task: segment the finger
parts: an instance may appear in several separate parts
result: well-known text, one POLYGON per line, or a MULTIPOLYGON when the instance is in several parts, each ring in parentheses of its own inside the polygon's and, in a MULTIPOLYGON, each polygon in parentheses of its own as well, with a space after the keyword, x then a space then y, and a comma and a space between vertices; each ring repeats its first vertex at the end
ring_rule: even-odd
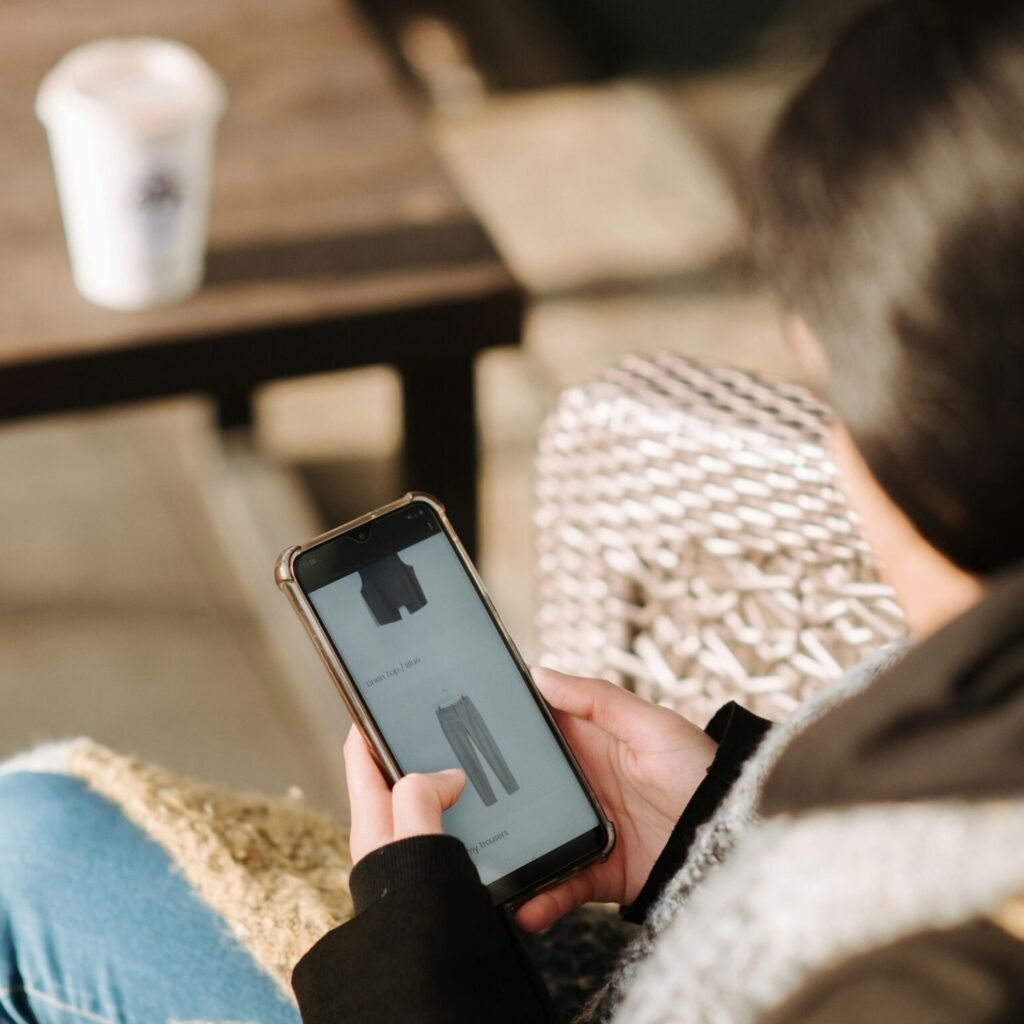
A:
POLYGON ((654 708, 650 703, 605 680, 571 676, 551 669, 535 667, 530 670, 541 693, 551 706, 575 717, 591 722, 619 739, 628 740, 633 736, 643 720, 654 708))
POLYGON ((399 780, 392 792, 392 808, 395 839, 443 833, 442 814, 456 803, 465 786, 465 775, 460 769, 450 769, 445 771, 427 774, 410 774, 399 780))
POLYGON ((351 815, 350 844, 353 861, 357 862, 368 853, 393 840, 392 802, 391 791, 358 727, 352 726, 344 746, 344 756, 351 815))
POLYGON ((540 894, 521 906, 515 916, 516 923, 522 930, 530 932, 539 931, 549 927, 566 914, 593 899, 595 894, 592 880, 588 874, 580 874, 572 877, 566 882, 556 888, 540 894))
MULTIPOLYGON (((599 766, 608 756, 608 747, 618 743, 619 739, 592 722, 575 716, 557 708, 551 708, 557 725, 571 748, 586 770, 599 772, 599 766)), ((595 784, 599 784, 601 780, 595 776, 590 781, 595 784)))

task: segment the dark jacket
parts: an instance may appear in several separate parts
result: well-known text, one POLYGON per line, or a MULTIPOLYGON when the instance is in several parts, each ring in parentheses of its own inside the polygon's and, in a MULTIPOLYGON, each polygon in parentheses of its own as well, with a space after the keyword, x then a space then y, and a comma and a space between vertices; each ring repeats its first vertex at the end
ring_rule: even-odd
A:
MULTIPOLYGON (((1024 797, 1024 571, 997 580, 979 605, 916 648, 866 689, 811 725, 790 744, 767 779, 759 812, 764 816, 869 803, 960 798, 1024 797)), ((424 837, 395 843, 363 859, 351 876, 356 918, 325 936, 299 964, 292 979, 305 1024, 358 1024, 365 1021, 480 1022, 528 1024, 553 1020, 543 985, 525 959, 506 916, 493 908, 463 847, 449 837, 424 837)), ((763 1024, 990 1024, 1024 1020, 1024 941, 985 918, 950 929, 925 932, 879 948, 815 974, 792 998, 765 1018, 763 1024)), ((710 817, 769 725, 735 705, 726 705, 708 727, 721 746, 707 776, 684 813, 629 916, 640 919, 684 860, 697 827, 710 817)))

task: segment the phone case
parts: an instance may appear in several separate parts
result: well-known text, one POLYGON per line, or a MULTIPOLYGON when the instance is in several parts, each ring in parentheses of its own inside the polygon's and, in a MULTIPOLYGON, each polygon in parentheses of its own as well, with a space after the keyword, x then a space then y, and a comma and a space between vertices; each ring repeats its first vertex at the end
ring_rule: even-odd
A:
POLYGON ((515 905, 547 889, 555 887, 573 874, 598 861, 606 859, 614 847, 616 838, 614 825, 607 816, 532 679, 531 674, 497 613, 484 585, 446 515, 443 504, 431 495, 421 492, 409 492, 405 496, 322 534, 303 544, 289 547, 278 558, 275 573, 275 580, 301 621, 355 723, 363 733, 387 778, 394 784, 402 774, 385 741, 365 707, 354 683, 335 652, 331 642, 295 577, 294 564, 299 555, 338 536, 417 501, 425 502, 436 512, 446 533, 477 588, 492 619, 506 643, 528 686, 538 698, 538 705, 551 726, 560 746, 596 810, 607 838, 605 846, 592 857, 536 884, 527 892, 517 894, 509 903, 515 905))

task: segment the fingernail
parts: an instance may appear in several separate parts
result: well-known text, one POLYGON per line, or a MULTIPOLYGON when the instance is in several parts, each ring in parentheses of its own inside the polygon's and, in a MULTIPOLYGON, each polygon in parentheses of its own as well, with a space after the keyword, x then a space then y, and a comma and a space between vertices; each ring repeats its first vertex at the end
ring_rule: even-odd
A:
POLYGON ((460 769, 456 768, 441 770, 440 774, 454 777, 459 776, 463 776, 464 772, 460 769))

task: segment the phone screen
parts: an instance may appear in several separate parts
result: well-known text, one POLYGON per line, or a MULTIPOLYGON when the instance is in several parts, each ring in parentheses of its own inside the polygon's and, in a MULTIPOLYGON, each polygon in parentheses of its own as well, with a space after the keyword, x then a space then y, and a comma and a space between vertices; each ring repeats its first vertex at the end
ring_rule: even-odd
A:
POLYGON ((454 807, 444 814, 444 830, 463 841, 484 883, 489 885, 553 854, 591 846, 599 839, 601 822, 476 587, 433 509, 422 501, 303 553, 296 562, 297 577, 403 774, 459 767, 466 773, 466 788, 454 807))

